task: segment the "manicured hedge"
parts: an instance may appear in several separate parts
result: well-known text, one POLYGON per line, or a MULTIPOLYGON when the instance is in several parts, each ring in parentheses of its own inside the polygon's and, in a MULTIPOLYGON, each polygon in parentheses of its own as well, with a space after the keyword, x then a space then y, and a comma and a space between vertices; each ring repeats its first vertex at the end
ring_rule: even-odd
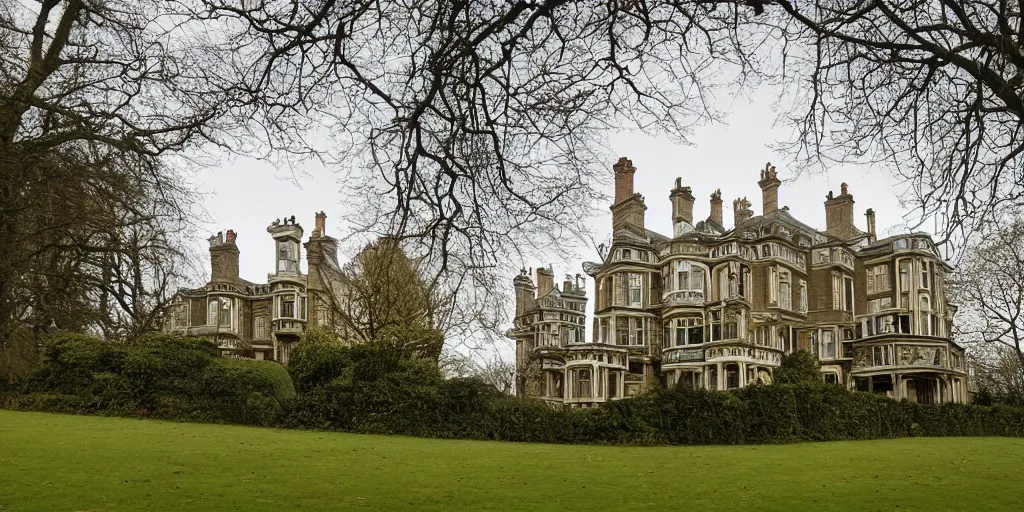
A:
POLYGON ((14 409, 128 416, 140 416, 189 421, 222 422, 262 425, 278 424, 282 402, 294 399, 295 391, 287 370, 275 362, 217 358, 217 350, 212 343, 200 339, 155 335, 124 343, 109 343, 88 336, 73 334, 58 334, 44 345, 39 367, 3 399, 3 406, 14 409))
POLYGON ((366 433, 533 442, 657 445, 662 444, 731 444, 870 439, 916 436, 1024 436, 1024 408, 957 404, 922 405, 844 389, 811 378, 812 363, 794 365, 787 384, 754 386, 731 392, 660 388, 640 396, 582 410, 556 409, 536 400, 506 396, 477 378, 445 380, 430 360, 411 360, 385 343, 345 347, 327 340, 298 344, 288 370, 275 363, 217 358, 213 345, 201 341, 162 336, 116 345, 77 335, 62 335, 47 343, 41 365, 31 377, 0 399, 7 408, 73 413, 155 417, 190 421, 221 422, 366 433))

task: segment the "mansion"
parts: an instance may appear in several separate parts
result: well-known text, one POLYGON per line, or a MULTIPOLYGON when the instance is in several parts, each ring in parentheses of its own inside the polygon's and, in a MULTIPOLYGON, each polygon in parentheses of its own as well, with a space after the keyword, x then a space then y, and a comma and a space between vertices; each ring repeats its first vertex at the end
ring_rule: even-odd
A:
POLYGON ((315 227, 306 243, 301 243, 304 231, 294 217, 276 220, 266 229, 275 242, 275 271, 268 274, 266 283, 254 283, 239 278, 239 250, 236 244, 237 234, 232 230, 210 237, 211 280, 201 288, 179 291, 173 301, 164 327, 166 332, 186 336, 199 336, 211 339, 224 355, 245 355, 259 359, 275 360, 287 365, 293 345, 298 342, 308 325, 333 325, 334 317, 329 294, 337 285, 332 278, 338 273, 337 241, 325 233, 326 213, 320 212, 315 215, 315 227), (304 247, 307 255, 307 274, 300 271, 301 252, 304 247))
POLYGON ((695 196, 678 178, 669 194, 674 230, 670 237, 645 228, 645 198, 633 190, 633 163, 624 157, 614 165, 615 195, 611 208, 613 239, 600 263, 584 263, 583 271, 595 280, 592 340, 585 339, 586 282, 582 275, 568 276, 559 289, 551 269, 537 268, 535 281, 526 270, 514 279, 516 314, 510 336, 517 340, 517 392, 559 405, 586 407, 643 392, 656 384, 722 390, 769 382, 785 354, 807 349, 819 360, 823 380, 852 389, 924 403, 967 402, 967 375, 963 349, 948 338, 955 307, 947 302, 943 278, 950 270, 928 235, 915 233, 877 240, 873 210, 866 210, 866 231, 855 226, 854 200, 844 182, 838 195, 829 192, 824 203, 825 228, 822 232, 794 218, 778 201, 779 179, 770 163, 760 174, 762 213, 755 216, 746 198, 733 200, 734 226, 725 228, 720 189, 710 195, 710 215, 704 220, 694 221, 695 196))

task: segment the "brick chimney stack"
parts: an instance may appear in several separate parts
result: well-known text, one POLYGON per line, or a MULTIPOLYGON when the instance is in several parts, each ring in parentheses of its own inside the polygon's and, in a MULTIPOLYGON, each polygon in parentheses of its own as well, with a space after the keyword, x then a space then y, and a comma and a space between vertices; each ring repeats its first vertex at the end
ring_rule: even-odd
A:
POLYGON ((553 270, 541 267, 536 268, 536 276, 537 296, 538 298, 542 297, 551 291, 554 287, 553 274, 553 270))
POLYGON ((778 189, 782 182, 777 179, 776 169, 769 161, 761 172, 761 178, 758 184, 762 191, 763 211, 763 216, 778 210, 778 189))
POLYGON ((689 224, 693 224, 693 208, 695 200, 690 187, 683 187, 681 184, 681 178, 676 177, 675 186, 670 192, 670 196, 673 212, 673 223, 677 225, 680 221, 684 221, 689 224))
POLYGON ((716 188, 716 191, 711 194, 710 207, 710 218, 720 226, 724 227, 723 220, 723 202, 721 198, 721 190, 716 188))
POLYGON ((634 175, 636 170, 630 159, 622 156, 613 167, 615 178, 615 193, 614 204, 617 204, 633 196, 634 192, 634 175))
POLYGON ((853 197, 848 191, 848 185, 842 182, 841 189, 841 194, 834 197, 831 190, 824 201, 826 217, 826 233, 845 239, 853 238, 857 233, 854 223, 854 202, 853 197))
POLYGON ((326 216, 325 212, 321 211, 315 214, 315 224, 314 233, 318 236, 326 236, 325 228, 325 224, 326 216))
POLYGON ((239 256, 240 252, 236 244, 237 233, 230 229, 226 233, 220 232, 216 235, 209 238, 210 246, 211 270, 211 281, 218 282, 231 282, 239 280, 239 256))

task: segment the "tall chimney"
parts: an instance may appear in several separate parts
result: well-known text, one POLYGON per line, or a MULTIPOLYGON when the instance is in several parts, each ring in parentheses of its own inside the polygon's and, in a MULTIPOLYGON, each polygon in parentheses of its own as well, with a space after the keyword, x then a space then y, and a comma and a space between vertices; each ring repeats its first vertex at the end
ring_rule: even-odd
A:
POLYGON ((218 234, 209 238, 210 246, 211 270, 211 281, 216 282, 231 282, 239 280, 239 256, 240 252, 236 244, 237 235, 234 231, 229 229, 224 237, 224 232, 218 232, 218 234))
POLYGON ((633 165, 631 160, 625 157, 621 157, 613 167, 615 178, 615 194, 614 203, 615 205, 634 195, 634 187, 633 180, 636 169, 633 165))
POLYGON ((527 311, 533 308, 534 292, 534 287, 533 283, 529 277, 527 269, 523 268, 518 276, 513 279, 513 283, 516 296, 516 316, 522 315, 527 311))
POLYGON ((614 204, 611 206, 613 231, 624 229, 631 231, 638 235, 644 236, 646 232, 644 227, 646 206, 642 196, 634 192, 633 180, 636 169, 628 158, 623 157, 613 166, 616 188, 614 204))
POLYGON ((745 221, 750 219, 753 215, 753 211, 750 209, 751 203, 746 197, 740 198, 733 201, 734 209, 734 223, 736 228, 739 228, 745 221))
POLYGON ((781 181, 777 179, 776 168, 768 162, 760 174, 761 178, 758 184, 762 191, 763 211, 763 216, 778 210, 778 191, 781 181))
POLYGON ((854 202, 853 197, 848 191, 848 185, 842 182, 841 189, 841 194, 834 197, 832 192, 830 191, 825 202, 826 224, 826 233, 833 235, 845 240, 852 238, 856 235, 857 231, 854 224, 854 202))
POLYGON ((693 207, 695 200, 690 187, 683 187, 681 184, 681 178, 676 177, 675 186, 670 193, 670 199, 672 204, 673 216, 673 223, 677 225, 680 221, 684 221, 689 224, 693 224, 693 207))
POLYGON ((873 243, 877 240, 875 218, 875 213, 872 208, 868 208, 865 213, 867 220, 867 230, 869 237, 869 243, 873 243))
POLYGON ((554 286, 553 275, 553 270, 541 267, 536 269, 537 296, 538 298, 542 297, 551 292, 554 286))
POLYGON ((710 207, 710 219, 715 222, 720 226, 724 227, 723 220, 723 202, 721 198, 721 190, 716 188, 716 191, 711 194, 710 207))
POLYGON ((321 211, 315 214, 315 226, 314 233, 318 236, 325 236, 325 224, 326 216, 325 212, 321 211))

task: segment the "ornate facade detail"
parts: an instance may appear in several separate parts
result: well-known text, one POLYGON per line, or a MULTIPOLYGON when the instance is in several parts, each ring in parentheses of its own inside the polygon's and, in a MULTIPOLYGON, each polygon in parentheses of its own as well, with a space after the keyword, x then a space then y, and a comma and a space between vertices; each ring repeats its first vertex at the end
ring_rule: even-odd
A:
MULTIPOLYGON (((838 197, 829 191, 825 204, 825 231, 813 228, 790 216, 788 207, 777 205, 779 181, 775 167, 768 163, 759 173, 764 203, 763 215, 755 216, 746 197, 734 200, 734 227, 722 226, 720 189, 712 193, 708 219, 694 223, 691 189, 676 179, 668 199, 673 202, 674 238, 645 229, 643 197, 633 191, 634 166, 627 158, 615 165, 617 200, 613 208, 613 240, 601 264, 587 263, 582 268, 594 281, 594 311, 590 339, 551 337, 551 328, 538 323, 544 318, 578 328, 583 322, 583 309, 566 311, 548 298, 566 294, 549 286, 539 294, 528 276, 516 276, 517 304, 516 327, 510 335, 516 340, 521 393, 580 408, 630 396, 656 384, 728 390, 759 382, 768 383, 785 354, 804 348, 820 360, 823 380, 849 388, 927 403, 967 401, 963 349, 948 339, 954 306, 947 303, 944 278, 951 270, 926 234, 909 234, 876 240, 872 214, 865 233, 854 225, 853 198, 845 182, 838 197)), ((582 293, 573 299, 577 305, 587 303, 582 293)), ((583 293, 577 279, 571 289, 583 293)))
POLYGON ((176 295, 164 325, 165 332, 187 336, 200 336, 209 338, 216 343, 222 354, 273 360, 288 364, 291 349, 310 325, 331 325, 332 310, 327 295, 328 287, 335 286, 327 276, 337 275, 337 240, 325 234, 326 213, 318 212, 315 218, 316 227, 306 243, 302 243, 303 227, 295 222, 295 215, 274 220, 266 229, 275 242, 275 267, 265 283, 252 283, 239 277, 239 252, 236 242, 237 235, 232 229, 209 238, 211 258, 211 281, 200 288, 180 290, 176 295), (307 273, 301 273, 300 266, 303 246, 307 256, 307 273), (333 272, 322 272, 326 266, 334 266, 333 272))

